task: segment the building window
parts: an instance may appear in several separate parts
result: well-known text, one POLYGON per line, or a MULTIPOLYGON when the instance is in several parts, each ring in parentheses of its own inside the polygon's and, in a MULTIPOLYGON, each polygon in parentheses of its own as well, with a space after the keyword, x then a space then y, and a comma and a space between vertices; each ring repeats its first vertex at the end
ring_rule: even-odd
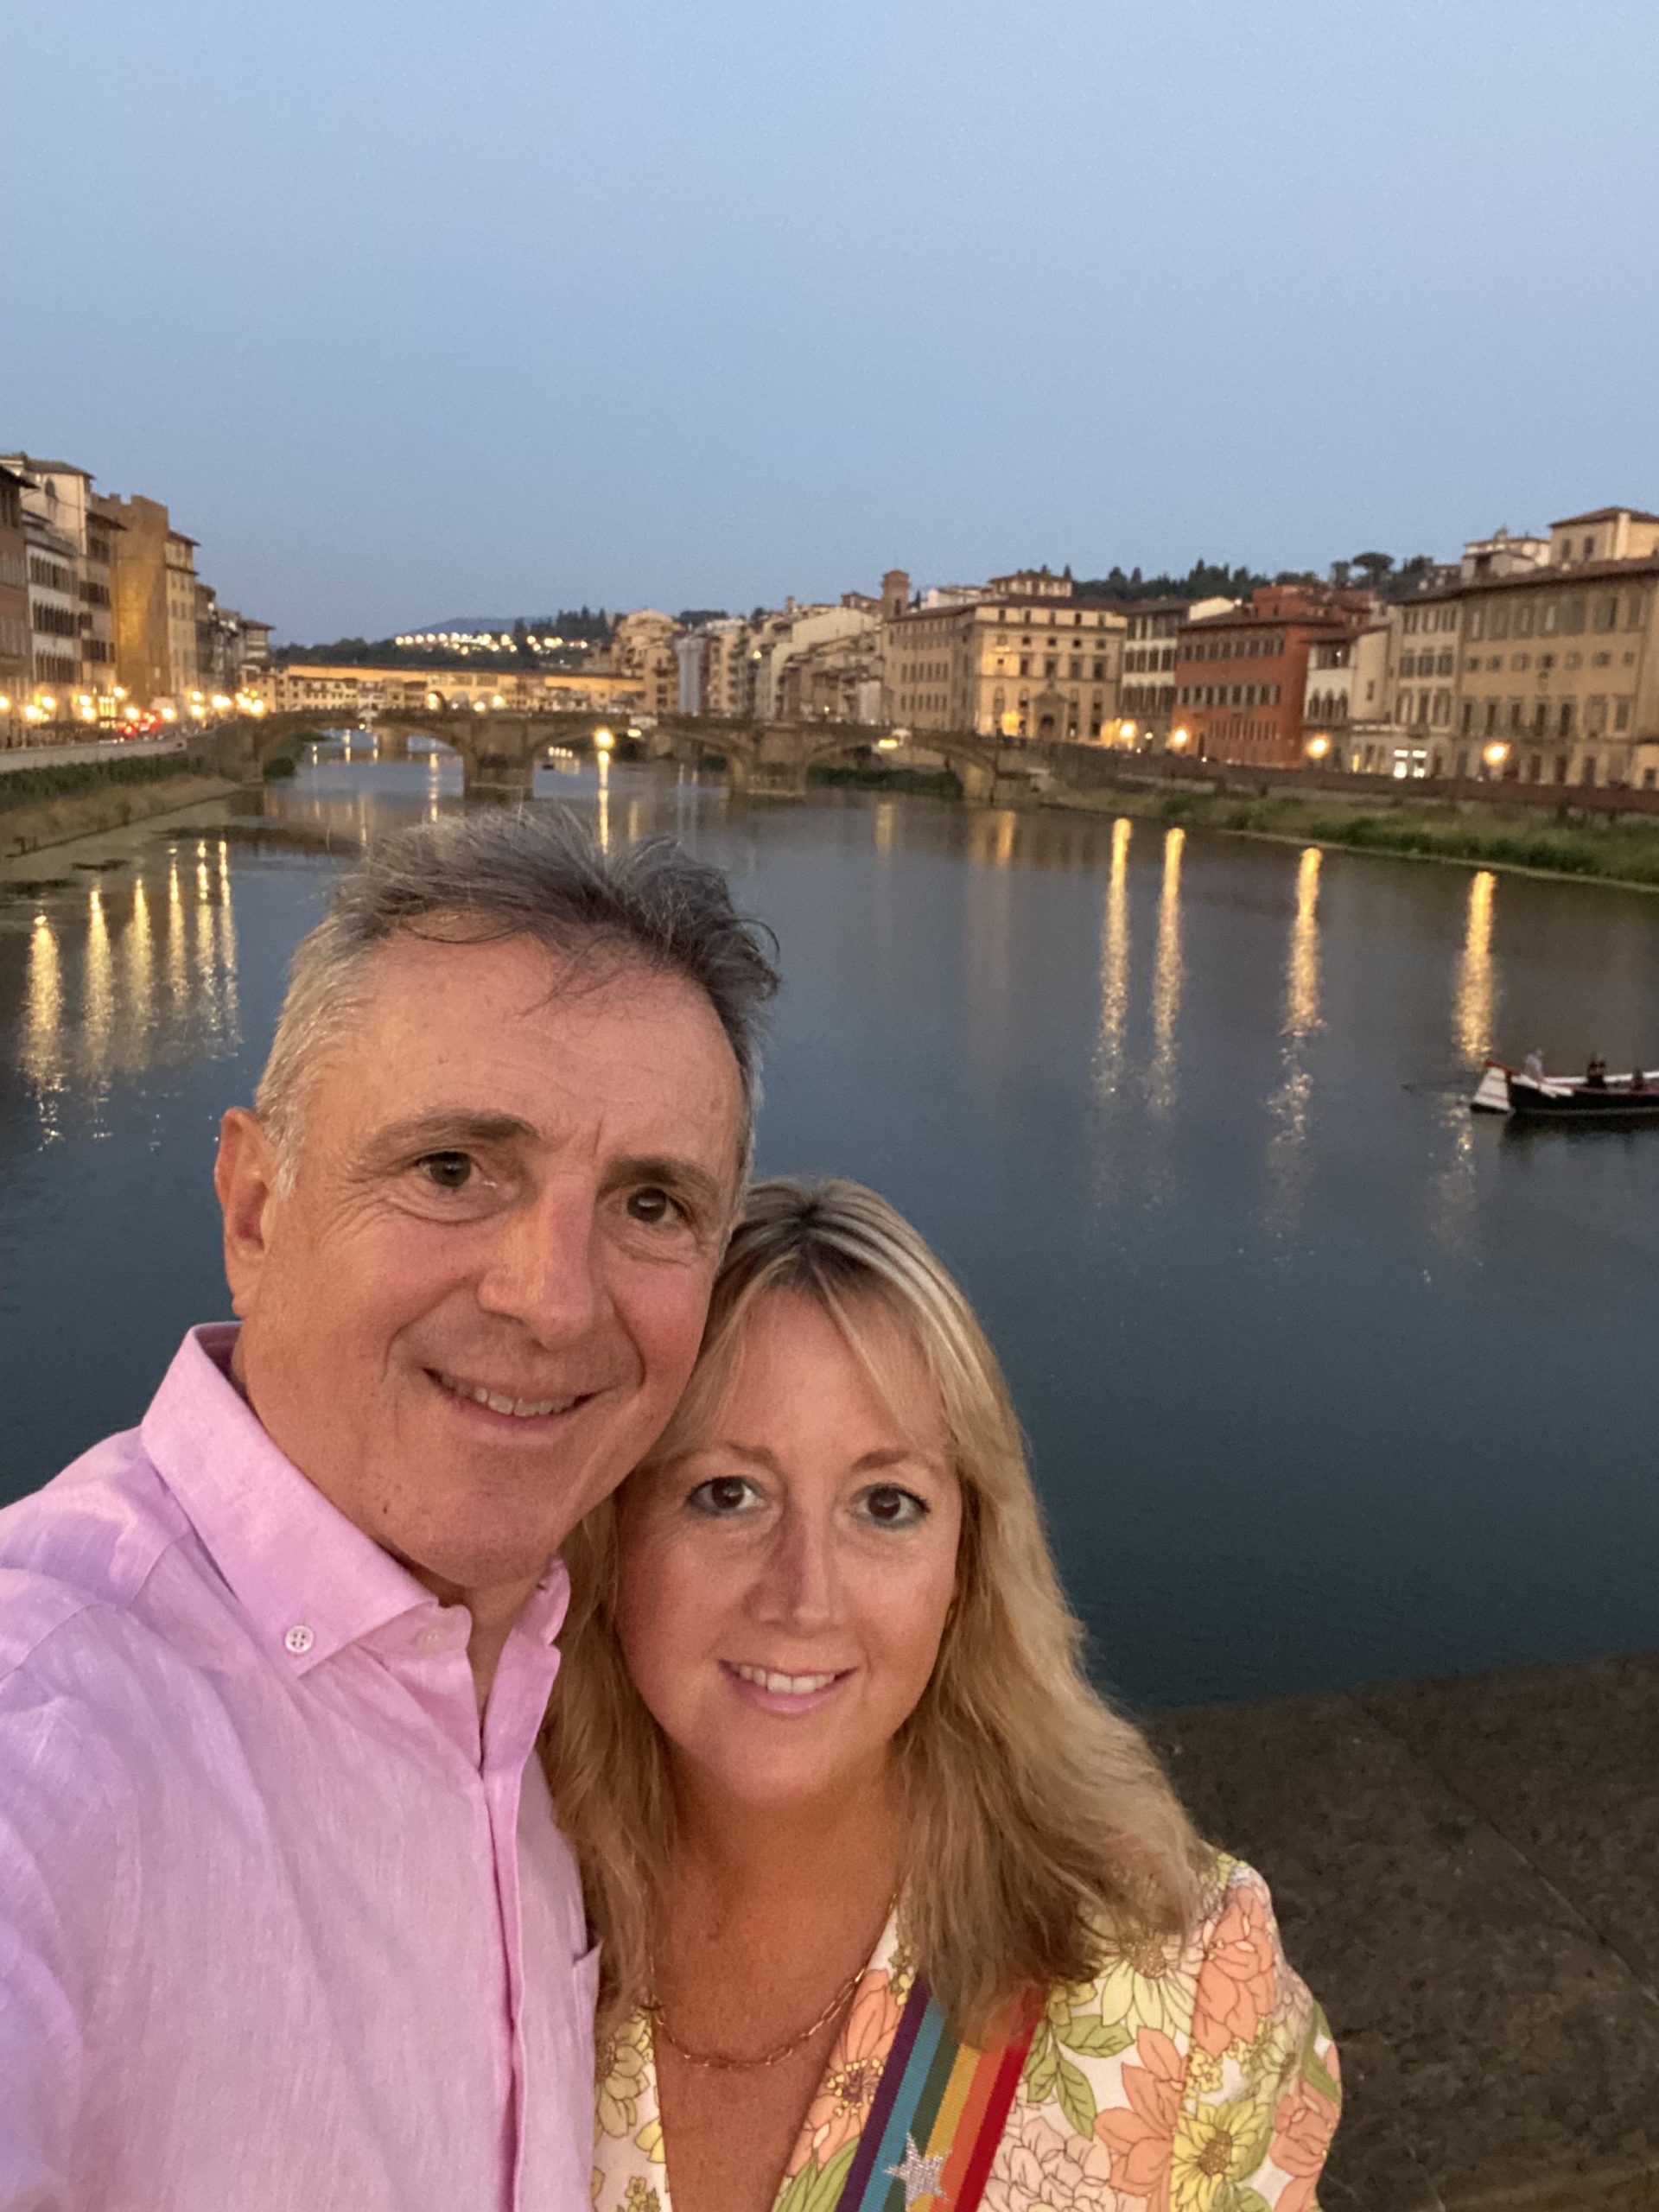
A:
MULTIPOLYGON (((1480 639, 1484 633, 1485 613, 1483 608, 1477 607, 1471 608, 1466 634, 1471 639, 1480 639)), ((1494 623, 1494 634, 1497 634, 1496 626, 1494 623)))
POLYGON ((1631 701, 1629 696, 1621 696, 1614 702, 1614 728, 1618 733, 1628 730, 1630 724, 1631 701))

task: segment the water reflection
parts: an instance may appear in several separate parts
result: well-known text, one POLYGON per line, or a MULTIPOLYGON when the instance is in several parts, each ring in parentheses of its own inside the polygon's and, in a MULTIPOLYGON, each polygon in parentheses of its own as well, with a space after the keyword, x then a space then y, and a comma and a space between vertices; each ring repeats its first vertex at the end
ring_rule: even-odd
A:
POLYGON ((1096 1088, 1103 1096, 1115 1091, 1122 1065, 1129 989, 1129 928, 1128 864, 1133 825, 1128 817, 1120 817, 1113 823, 1109 868, 1103 909, 1101 954, 1101 995, 1098 1049, 1096 1057, 1096 1088))
POLYGON ((61 961, 58 942, 44 913, 36 915, 29 940, 23 1036, 20 1057, 22 1070, 36 1096, 43 1134, 49 1140, 60 1135, 60 1105, 66 1077, 60 1052, 62 1012, 61 961))
POLYGON ((1184 975, 1181 935, 1180 871, 1186 832, 1173 826, 1166 833, 1154 965, 1153 999, 1154 1052, 1148 1077, 1148 1101, 1155 1113, 1166 1114, 1173 1105, 1176 1088, 1178 1031, 1184 975))
POLYGON ((1309 846, 1300 855, 1295 889, 1295 906, 1287 962, 1284 1011, 1281 1027, 1281 1079, 1268 1104, 1268 1226, 1282 1235, 1294 1227, 1305 1192, 1307 1166, 1312 1080, 1306 1048, 1308 1040, 1320 1026, 1320 978, 1318 908, 1322 858, 1320 849, 1309 846))
MULTIPOLYGON (((1497 877, 1484 869, 1471 877, 1465 908, 1464 940, 1453 976, 1451 1014, 1452 1043, 1458 1058, 1470 1069, 1481 1064, 1491 1051, 1497 997, 1497 971, 1493 949, 1493 919, 1497 877)), ((1428 1229, 1442 1249, 1456 1256, 1468 1253, 1472 1243, 1478 1194, 1478 1162, 1474 1122, 1463 1081, 1447 1089, 1440 1102, 1440 1116, 1447 1147, 1446 1163, 1429 1184, 1428 1229)))
POLYGON ((1465 938, 1454 989, 1453 1039, 1463 1059, 1474 1064, 1484 1060, 1491 1052, 1496 1014, 1497 984, 1492 950, 1492 921, 1497 879, 1493 872, 1484 870, 1474 874, 1470 882, 1465 918, 1465 938))
POLYGON ((601 849, 608 853, 611 844, 610 804, 610 772, 611 759, 608 752, 601 750, 597 753, 598 790, 597 837, 601 849))
POLYGON ((232 1053, 242 1042, 237 976, 238 952, 227 842, 218 838, 196 842, 193 870, 175 846, 168 857, 164 904, 156 897, 159 887, 140 873, 126 885, 102 882, 89 888, 84 899, 48 901, 35 916, 29 935, 17 1061, 47 1140, 64 1135, 67 1101, 73 1096, 92 1133, 102 1135, 112 1078, 141 1071, 166 1060, 232 1053))

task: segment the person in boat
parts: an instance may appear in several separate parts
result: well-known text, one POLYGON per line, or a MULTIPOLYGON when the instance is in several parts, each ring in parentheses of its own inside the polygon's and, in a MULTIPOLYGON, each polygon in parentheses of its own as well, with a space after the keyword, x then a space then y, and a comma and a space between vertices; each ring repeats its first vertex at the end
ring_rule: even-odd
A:
POLYGON ((1286 1960, 1262 1878, 1198 1840, 1141 1734, 1094 1693, 1048 1551, 1007 1387, 964 1295, 919 1236, 884 1200, 854 1183, 774 1180, 754 1186, 717 1277, 701 1359, 659 1446, 567 1543, 572 1606, 544 1746, 552 1797, 579 1862, 601 1963, 594 2196, 598 2212, 869 2212, 893 2201, 925 2212, 1217 2204, 1308 2211, 1339 2112, 1338 2061, 1323 2015, 1286 1960))
POLYGON ((1546 1080, 1545 1065, 1541 1048, 1535 1047, 1527 1054, 1523 1063, 1523 1072, 1532 1082, 1541 1084, 1546 1080))
POLYGON ((1629 1087, 1632 1094, 1644 1092, 1648 1087, 1645 1073, 1639 1065, 1632 1069, 1629 1080, 1629 1087))
POLYGON ((1605 1090, 1607 1086, 1607 1064, 1603 1057, 1599 1054, 1592 1056, 1587 1065, 1584 1085, 1588 1089, 1605 1090))

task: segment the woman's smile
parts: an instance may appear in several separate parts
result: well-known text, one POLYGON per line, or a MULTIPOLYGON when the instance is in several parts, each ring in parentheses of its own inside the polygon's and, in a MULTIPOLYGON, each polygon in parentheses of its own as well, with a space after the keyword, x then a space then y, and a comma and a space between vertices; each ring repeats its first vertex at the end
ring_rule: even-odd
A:
POLYGON ((719 1667, 738 1697, 753 1709, 781 1717, 794 1717, 817 1710, 851 1679, 855 1669, 792 1673, 722 1659, 719 1667))

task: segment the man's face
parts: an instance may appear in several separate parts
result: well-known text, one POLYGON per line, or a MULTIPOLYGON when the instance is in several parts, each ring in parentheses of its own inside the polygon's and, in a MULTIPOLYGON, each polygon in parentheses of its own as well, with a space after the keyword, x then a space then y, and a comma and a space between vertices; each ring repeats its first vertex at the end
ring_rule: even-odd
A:
POLYGON ((710 1004, 693 986, 630 961, 575 976, 535 942, 435 943, 408 936, 376 954, 372 995, 360 1022, 314 1075, 293 1188, 281 1192, 270 1141, 251 1115, 227 1116, 219 1169, 228 1274, 243 1327, 237 1370, 257 1416, 282 1450, 348 1517, 434 1586, 473 1592, 535 1581, 569 1527, 629 1471, 664 1427, 692 1366, 736 1192, 741 1098, 734 1056, 710 1004))

